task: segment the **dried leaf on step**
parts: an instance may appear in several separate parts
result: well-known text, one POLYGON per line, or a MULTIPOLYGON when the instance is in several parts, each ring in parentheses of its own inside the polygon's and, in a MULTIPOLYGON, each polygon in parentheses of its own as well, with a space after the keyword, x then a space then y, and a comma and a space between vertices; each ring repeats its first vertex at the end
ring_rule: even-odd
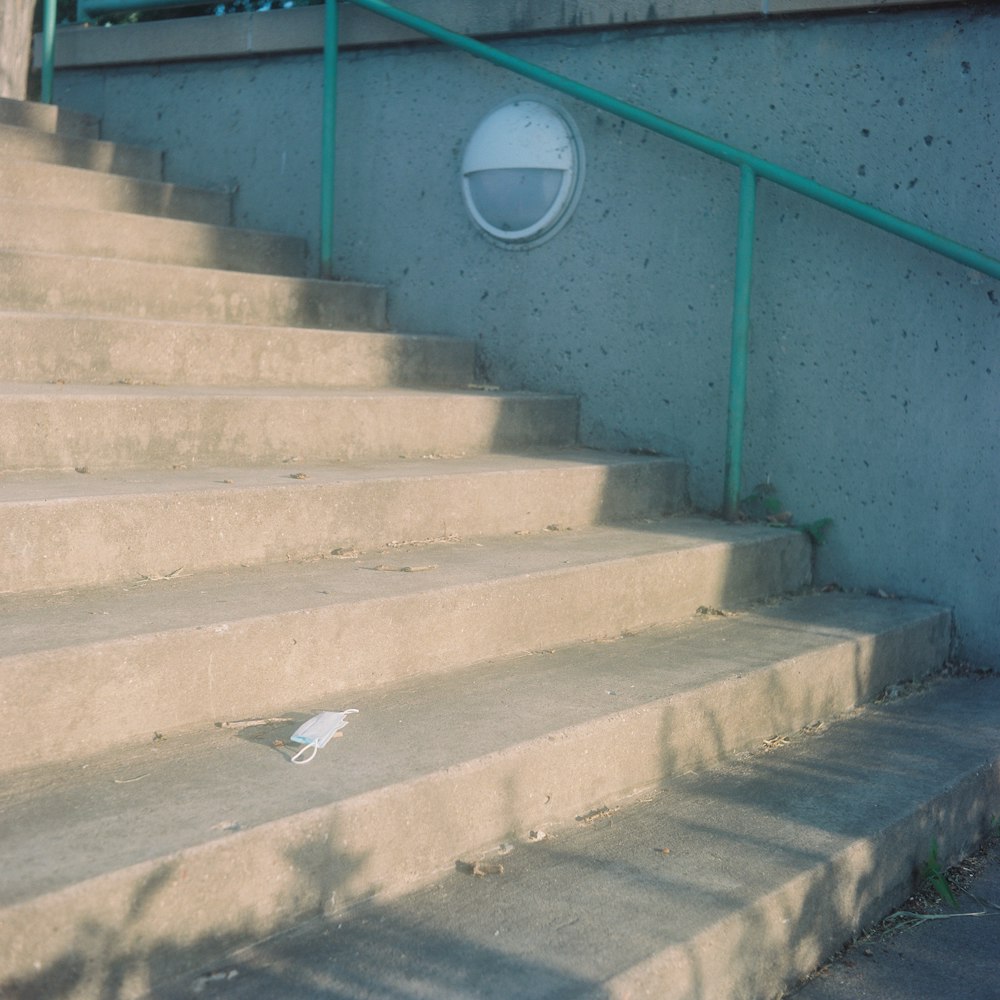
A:
POLYGON ((393 566, 385 564, 379 564, 371 568, 376 571, 389 572, 412 573, 429 571, 437 568, 436 564, 422 565, 415 565, 393 566))
POLYGON ((258 718, 221 722, 215 724, 219 728, 241 729, 251 727, 287 723, 294 721, 291 717, 270 717, 268 718, 258 718))
POLYGON ((456 862, 457 871, 478 877, 482 877, 494 875, 501 875, 505 872, 502 864, 498 862, 487 862, 482 860, 473 862, 460 860, 456 862))
POLYGON ((733 615, 733 613, 711 606, 706 606, 705 605, 697 607, 696 614, 703 616, 722 617, 729 617, 733 615))
POLYGON ((597 820, 607 818, 611 816, 612 811, 608 806, 603 806, 587 813, 576 817, 578 822, 589 823, 593 822, 597 820))

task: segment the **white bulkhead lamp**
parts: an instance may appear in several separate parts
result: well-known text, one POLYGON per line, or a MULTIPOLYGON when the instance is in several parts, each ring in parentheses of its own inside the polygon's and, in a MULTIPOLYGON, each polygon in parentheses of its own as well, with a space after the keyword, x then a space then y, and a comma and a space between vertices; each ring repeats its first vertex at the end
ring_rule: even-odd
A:
POLYGON ((552 237, 568 220, 579 199, 584 173, 583 147, 575 124, 560 109, 539 99, 526 97, 513 100, 494 109, 480 122, 469 140, 462 163, 462 190, 467 207, 474 221, 492 238, 505 246, 523 247, 536 245, 552 237))

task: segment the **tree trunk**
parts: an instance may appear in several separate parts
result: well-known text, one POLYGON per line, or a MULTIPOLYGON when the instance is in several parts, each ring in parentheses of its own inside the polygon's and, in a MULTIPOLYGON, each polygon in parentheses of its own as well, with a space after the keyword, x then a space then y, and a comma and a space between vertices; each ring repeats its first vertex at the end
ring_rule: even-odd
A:
POLYGON ((0 97, 22 99, 26 98, 28 75, 31 63, 32 23, 36 0, 0 0, 0 97))

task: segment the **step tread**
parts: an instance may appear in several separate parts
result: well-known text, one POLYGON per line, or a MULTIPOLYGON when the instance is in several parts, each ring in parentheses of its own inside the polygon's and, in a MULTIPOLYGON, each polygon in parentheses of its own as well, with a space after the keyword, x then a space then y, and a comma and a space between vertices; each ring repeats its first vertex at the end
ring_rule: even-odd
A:
POLYGON ((319 462, 361 459, 472 454, 574 444, 577 430, 577 401, 571 396, 514 391, 500 392, 456 388, 362 387, 242 387, 0 383, 0 408, 4 413, 5 433, 0 442, 0 468, 15 470, 131 468, 274 464, 296 459, 319 462))
POLYGON ((0 98, 0 119, 3 123, 44 132, 52 132, 86 138, 99 138, 99 119, 92 115, 45 103, 7 98, 0 98))
POLYGON ((0 155, 18 159, 29 159, 64 165, 82 166, 92 170, 149 180, 162 180, 163 152, 145 147, 93 138, 88 138, 55 132, 47 132, 0 122, 0 155))
MULTIPOLYGON (((242 729, 206 727, 130 745, 112 753, 13 775, 0 781, 3 797, 0 846, 6 859, 3 894, 7 906, 106 872, 218 840, 235 829, 245 830, 411 782, 431 773, 471 766, 477 760, 614 716, 626 732, 628 716, 664 710, 664 703, 698 689, 730 684, 781 659, 791 660, 829 645, 854 642, 862 635, 899 628, 942 612, 926 605, 828 594, 767 605, 725 618, 702 617, 613 642, 576 646, 374 691, 340 695, 335 704, 303 705, 292 723, 242 729), (329 745, 309 767, 289 769, 290 750, 271 746, 316 710, 358 708, 343 738, 329 745)), ((773 720, 761 718, 758 738, 768 737, 773 720)))
POLYGON ((581 467, 640 466, 652 461, 675 463, 673 459, 623 453, 607 453, 584 448, 533 449, 523 453, 479 455, 437 459, 405 459, 316 465, 297 462, 274 466, 222 466, 205 469, 148 470, 140 471, 104 470, 85 476, 72 471, 0 473, 0 509, 14 505, 128 497, 166 497, 187 493, 221 493, 296 488, 288 483, 289 478, 301 479, 304 486, 323 487, 362 482, 393 481, 416 478, 449 478, 474 475, 502 475, 523 471, 539 471, 581 467))
POLYGON ((6 222, 0 233, 0 245, 6 249, 34 252, 54 252, 100 258, 120 258, 132 260, 295 277, 305 276, 306 241, 300 237, 231 226, 152 215, 65 205, 50 206, 4 196, 0 192, 0 213, 6 222))
POLYGON ((775 996, 817 967, 859 928, 903 903, 933 838, 955 827, 959 836, 941 844, 953 860, 972 845, 978 816, 998 781, 971 781, 988 766, 1000 769, 1000 701, 995 680, 945 683, 927 694, 872 709, 812 736, 798 735, 776 752, 753 755, 708 772, 676 778, 641 803, 615 813, 607 820, 552 832, 543 843, 519 845, 502 859, 503 875, 476 879, 455 872, 401 900, 367 906, 356 913, 316 920, 213 965, 234 976, 211 980, 197 964, 186 977, 156 991, 165 1000, 189 996, 193 985, 207 998, 295 994, 306 999, 390 995, 401 981, 415 986, 412 996, 447 996, 456 1000, 554 1000, 565 997, 760 998, 775 996), (953 817, 964 809, 968 815, 965 830, 953 817), (948 794, 969 785, 965 796, 948 794))
POLYGON ((9 158, 0 158, 0 190, 6 198, 15 197, 39 204, 82 207, 176 218, 218 225, 229 225, 231 193, 220 189, 204 189, 155 180, 149 180, 99 172, 80 167, 9 158))
POLYGON ((50 383, 57 380, 79 383, 122 382, 164 384, 347 386, 354 385, 468 386, 474 382, 474 342, 456 337, 356 330, 185 322, 144 318, 103 318, 0 310, 0 317, 10 349, 0 360, 0 379, 50 383))
POLYGON ((684 464, 674 459, 615 455, 570 448, 515 454, 490 453, 462 458, 410 459, 344 464, 289 462, 279 466, 196 469, 142 472, 41 473, 0 475, 0 507, 10 531, 0 542, 0 593, 52 591, 69 587, 101 586, 161 574, 181 566, 189 573, 327 555, 333 550, 360 549, 446 537, 474 537, 612 522, 675 513, 685 509, 684 464))
POLYGON ((279 615, 297 614, 338 604, 358 604, 381 597, 442 591, 541 574, 557 574, 567 569, 687 551, 709 546, 755 546, 762 540, 792 540, 792 534, 754 525, 733 526, 707 518, 678 516, 637 525, 586 527, 472 541, 444 541, 423 545, 405 545, 375 552, 355 553, 303 563, 291 563, 189 575, 166 566, 160 579, 100 589, 31 596, 9 595, 0 598, 5 621, 3 651, 7 657, 172 631, 176 629, 230 628, 232 623, 279 615), (397 567, 434 565, 434 572, 377 571, 382 564, 397 567))
POLYGON ((385 330, 385 288, 352 280, 327 281, 314 278, 261 274, 221 269, 77 255, 0 249, 0 293, 6 308, 98 317, 108 316, 257 325, 275 323, 291 327, 324 327, 385 330))
POLYGON ((436 398, 448 396, 489 400, 524 399, 543 400, 573 400, 568 394, 519 390, 495 390, 482 387, 427 387, 393 386, 349 387, 291 386, 227 386, 120 384, 0 382, 0 398, 53 400, 79 398, 136 400, 151 399, 335 399, 436 398))

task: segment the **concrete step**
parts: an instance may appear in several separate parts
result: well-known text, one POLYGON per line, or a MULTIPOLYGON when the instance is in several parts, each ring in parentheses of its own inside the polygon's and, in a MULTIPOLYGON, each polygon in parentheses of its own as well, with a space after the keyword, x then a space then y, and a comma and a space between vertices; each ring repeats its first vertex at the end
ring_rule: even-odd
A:
MULTIPOLYGON (((541 844, 518 839, 512 851, 486 860, 503 866, 503 874, 476 878, 452 870, 427 889, 308 923, 248 950, 204 959, 206 938, 185 943, 167 940, 193 959, 188 976, 155 989, 157 1000, 181 1000, 196 993, 210 1000, 249 1000, 267 996, 351 1000, 378 996, 447 997, 451 1000, 545 1000, 654 997, 658 1000, 770 1000, 819 967, 860 929, 896 911, 909 896, 936 840, 943 868, 967 855, 989 832, 1000 793, 1000 706, 995 679, 944 683, 929 693, 878 707, 815 733, 792 734, 786 746, 747 755, 723 767, 670 780, 633 805, 591 822, 553 830, 541 844)), ((917 957, 908 982, 881 993, 844 989, 843 997, 995 997, 987 932, 981 957, 982 976, 922 990, 921 966, 940 961, 935 950, 917 957)), ((154 960, 132 970, 155 979, 154 960)), ((308 881, 304 855, 297 855, 302 883, 308 881)), ((108 973, 94 970, 94 982, 107 981, 108 973)))
POLYGON ((54 133, 78 138, 99 139, 100 129, 99 119, 93 116, 48 104, 0 98, 0 123, 43 132, 54 133))
MULTIPOLYGON (((728 988, 748 967, 773 977, 772 961, 811 961, 828 928, 800 936, 791 917, 801 909, 816 923, 852 904, 861 877, 877 882, 863 893, 869 905, 913 863, 895 837, 885 873, 844 867, 845 856, 871 861, 872 845, 852 846, 871 829, 871 802, 892 825, 901 799, 920 801, 915 785, 981 766, 983 745, 997 746, 996 706, 987 719, 982 693, 964 700, 952 748, 928 737, 927 721, 890 712, 841 739, 837 726, 809 745, 823 749, 797 761, 775 753, 756 768, 772 780, 748 784, 753 767, 712 772, 695 782, 687 773, 856 705, 906 671, 932 669, 947 651, 948 613, 926 606, 825 595, 758 608, 730 618, 700 617, 638 636, 495 663, 444 677, 305 703, 289 722, 241 728, 204 727, 98 757, 12 775, 4 780, 2 935, 7 944, 2 987, 60 996, 101 996, 113 976, 117 998, 159 993, 162 979, 216 962, 226 950, 325 911, 341 914, 346 905, 376 894, 383 913, 396 913, 393 898, 442 876, 445 889, 490 894, 454 930, 490 936, 487 946, 529 949, 532 964, 550 968, 577 959, 594 985, 628 974, 622 982, 657 996, 688 996, 699 979, 711 997, 757 995, 728 988), (317 708, 359 708, 344 735, 305 767, 292 767, 287 738, 300 719, 317 708), (459 882, 444 873, 493 844, 525 838, 530 830, 552 831, 551 843, 514 851, 508 875, 459 882), (662 821, 625 840, 612 809, 632 794, 666 783, 662 821), (589 857, 564 830, 574 817, 603 807, 582 834, 605 846, 589 857), (535 909, 507 910, 502 894, 533 895, 535 909), (537 858, 549 858, 535 881, 517 873, 537 858), (713 937, 718 963, 702 935, 711 924, 731 932, 713 937), (764 920, 770 930, 745 947, 745 935, 764 920), (783 850, 754 865, 768 843, 783 850), (923 734, 900 753, 901 735, 923 734), (663 965, 670 971, 665 991, 658 988, 663 965), (560 941, 581 945, 572 958, 560 941)), ((481 996, 472 960, 455 994, 447 981, 424 980, 426 996, 481 996)), ((451 905, 440 888, 427 925, 413 924, 405 945, 421 951, 422 935, 451 905)), ((496 997, 536 995, 510 979, 496 997)), ((257 997, 285 992, 256 980, 257 997)), ((343 959, 365 963, 365 946, 343 959)), ((403 944, 390 934, 387 952, 403 944)))
POLYGON ((5 221, 0 233, 0 249, 18 252, 55 253, 101 258, 120 258, 145 262, 299 277, 306 275, 306 240, 291 236, 136 214, 100 211, 83 208, 47 205, 0 197, 0 216, 5 221))
POLYGON ((153 181, 163 180, 163 153, 158 150, 89 138, 83 138, 0 123, 0 147, 5 158, 36 161, 123 175, 153 181))
POLYGON ((185 322, 266 325, 338 329, 384 330, 386 326, 385 290, 361 283, 324 281, 112 259, 0 250, 0 308, 13 311, 36 311, 76 316, 159 319, 185 322))
POLYGON ((183 566, 165 565, 157 578, 91 591, 4 597, 0 703, 6 721, 0 735, 0 769, 24 766, 35 760, 70 760, 129 741, 147 742, 155 732, 322 706, 325 699, 443 673, 484 660, 615 636, 688 616, 701 606, 720 607, 801 588, 810 579, 810 549, 802 533, 681 517, 622 527, 603 526, 401 547, 361 554, 349 551, 311 562, 187 575, 183 566))
POLYGON ((152 384, 281 387, 468 386, 474 379, 475 346, 472 341, 455 338, 352 331, 70 316, 53 314, 0 312, 5 348, 0 355, 0 381, 152 384))
POLYGON ((563 529, 677 513, 685 504, 685 469, 681 462, 569 449, 528 455, 488 455, 462 459, 391 461, 344 465, 259 467, 132 473, 6 475, 0 495, 0 515, 6 531, 0 538, 0 594, 106 585, 162 576, 181 567, 187 573, 329 556, 333 551, 367 550, 417 541, 543 531, 553 526, 563 529))
POLYGON ((156 181, 148 181, 71 167, 7 158, 0 150, 0 197, 64 208, 85 208, 93 210, 132 213, 181 219, 225 227, 231 223, 231 198, 228 192, 187 187, 156 181))
POLYGON ((571 444, 576 441, 577 401, 569 396, 478 391, 397 389, 266 389, 193 387, 44 385, 0 383, 0 470, 98 470, 194 466, 279 464, 286 461, 323 462, 404 457, 450 456, 571 444))

